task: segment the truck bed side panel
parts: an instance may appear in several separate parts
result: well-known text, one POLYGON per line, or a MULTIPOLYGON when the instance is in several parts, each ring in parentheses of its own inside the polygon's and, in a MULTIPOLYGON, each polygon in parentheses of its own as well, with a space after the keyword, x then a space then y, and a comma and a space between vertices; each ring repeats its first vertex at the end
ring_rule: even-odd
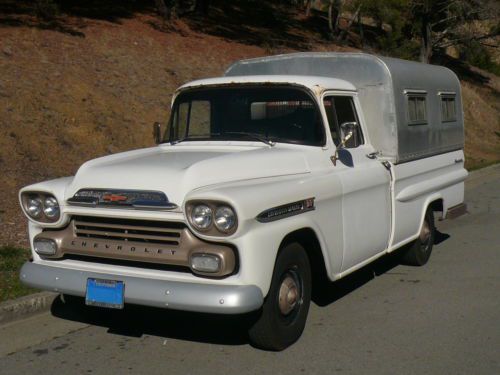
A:
POLYGON ((460 150, 431 157, 392 166, 393 176, 393 233, 389 249, 393 250, 416 238, 419 233, 425 212, 429 204, 436 200, 442 200, 443 206, 443 215, 451 207, 458 205, 464 201, 464 181, 468 174, 464 167, 464 152, 460 150))

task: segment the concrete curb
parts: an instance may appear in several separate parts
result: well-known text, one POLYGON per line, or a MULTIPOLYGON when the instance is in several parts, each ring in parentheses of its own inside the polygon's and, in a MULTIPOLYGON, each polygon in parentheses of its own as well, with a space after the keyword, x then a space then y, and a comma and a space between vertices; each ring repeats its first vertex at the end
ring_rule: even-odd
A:
POLYGON ((54 300, 59 294, 51 292, 40 292, 0 303, 0 325, 2 325, 17 320, 22 319, 49 310, 54 300))

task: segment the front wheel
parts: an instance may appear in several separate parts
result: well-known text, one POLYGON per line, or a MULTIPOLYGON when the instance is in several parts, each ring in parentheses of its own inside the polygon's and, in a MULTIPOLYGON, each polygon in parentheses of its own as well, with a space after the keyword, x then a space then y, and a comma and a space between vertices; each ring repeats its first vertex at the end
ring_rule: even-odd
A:
POLYGON ((249 337, 252 344, 257 347, 268 350, 280 351, 286 348, 298 340, 304 330, 311 298, 311 270, 308 256, 303 247, 297 243, 290 243, 281 249, 276 261, 272 279, 270 289, 262 308, 261 314, 256 322, 249 330, 249 337))
POLYGON ((435 238, 435 231, 433 211, 429 208, 426 212, 419 236, 410 246, 403 255, 403 263, 408 265, 417 266, 422 266, 426 264, 430 258, 435 238))

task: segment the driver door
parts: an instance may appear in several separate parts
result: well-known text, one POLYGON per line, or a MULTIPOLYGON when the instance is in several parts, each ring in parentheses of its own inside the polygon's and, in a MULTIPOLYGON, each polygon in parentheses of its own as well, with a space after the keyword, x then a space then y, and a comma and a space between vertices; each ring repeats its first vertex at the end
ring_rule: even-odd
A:
POLYGON ((368 158, 367 155, 375 151, 366 141, 366 137, 362 130, 364 126, 357 110, 360 106, 355 93, 326 93, 323 101, 333 141, 337 146, 346 134, 342 134, 341 125, 347 122, 356 122, 358 126, 352 137, 346 142, 346 146, 339 151, 339 157, 332 169, 340 178, 342 190, 343 257, 341 273, 352 269, 387 249, 389 241, 391 204, 390 199, 390 173, 378 160, 368 158))

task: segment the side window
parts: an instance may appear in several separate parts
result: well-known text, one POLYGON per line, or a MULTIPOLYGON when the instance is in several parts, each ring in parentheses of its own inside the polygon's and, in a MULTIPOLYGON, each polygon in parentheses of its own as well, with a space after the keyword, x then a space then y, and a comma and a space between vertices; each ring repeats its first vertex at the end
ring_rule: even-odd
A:
POLYGON ((457 120, 456 113, 456 104, 455 95, 448 94, 446 95, 441 95, 441 121, 444 122, 452 122, 457 120))
MULTIPOLYGON (((347 122, 355 122, 359 124, 359 122, 352 97, 346 96, 329 96, 324 98, 323 102, 327 117, 332 138, 335 144, 338 145, 345 134, 342 134, 341 125, 347 122)), ((354 148, 363 143, 362 135, 359 126, 358 131, 351 139, 347 141, 346 148, 354 148)))
POLYGON ((407 96, 407 107, 408 125, 420 125, 427 124, 427 117, 426 98, 426 94, 416 94, 408 93, 407 96))

